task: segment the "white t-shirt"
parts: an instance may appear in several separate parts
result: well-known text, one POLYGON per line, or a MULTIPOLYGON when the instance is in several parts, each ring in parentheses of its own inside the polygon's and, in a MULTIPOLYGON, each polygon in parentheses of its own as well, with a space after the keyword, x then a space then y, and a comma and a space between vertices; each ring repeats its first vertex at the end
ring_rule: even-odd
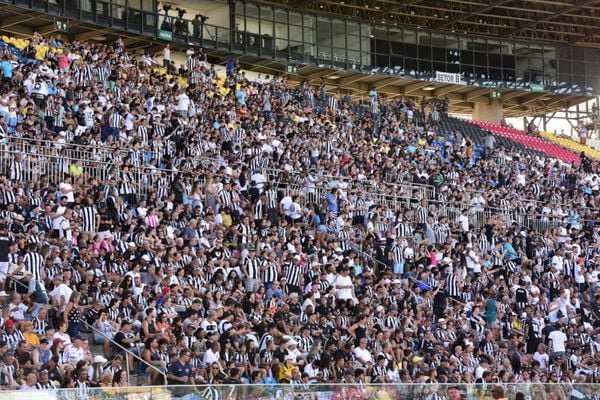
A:
POLYGON ((177 108, 179 111, 183 111, 187 112, 189 110, 190 100, 187 94, 183 93, 176 97, 178 102, 177 108))
POLYGON ((360 347, 356 347, 358 348, 355 348, 354 353, 357 359, 362 359, 365 363, 369 362, 373 362, 372 356, 369 350, 367 349, 361 349, 360 347))
POLYGON ((16 305, 12 303, 8 305, 9 315, 13 320, 21 320, 25 319, 24 312, 27 311, 28 307, 22 303, 16 305))
POLYGON ((554 330, 556 331, 551 332, 548 337, 552 342, 552 348, 553 352, 564 352, 566 351, 565 344, 567 340, 567 338, 566 334, 559 330, 554 330))
POLYGON ((91 107, 87 107, 84 111, 84 115, 85 125, 87 127, 92 127, 94 122, 94 111, 91 107))
POLYGON ((468 232, 469 228, 469 219, 467 215, 461 215, 457 218, 457 222, 460 224, 462 231, 467 232, 468 232))
POLYGON ((220 357, 219 353, 215 353, 212 349, 208 349, 205 353, 203 362, 205 363, 203 364, 209 365, 215 362, 219 361, 220 357))
POLYGON ((200 325, 201 328, 206 332, 216 332, 217 330, 217 323, 215 322, 211 322, 207 320, 204 320, 200 325))
POLYGON ((54 342, 57 339, 59 339, 66 343, 66 345, 72 344, 71 343, 71 339, 69 334, 65 333, 64 334, 57 331, 57 332, 54 333, 52 338, 54 342))
POLYGON ((74 202, 74 194, 72 190, 72 185, 68 183, 64 182, 61 182, 59 186, 60 191, 63 196, 67 197, 67 201, 70 203, 74 202), (66 193, 65 192, 65 191, 70 191, 66 193))
POLYGON ((535 352, 533 356, 533 359, 539 362, 541 370, 542 369, 547 369, 549 361, 549 355, 546 353, 540 354, 539 352, 535 352))
POLYGON ((353 287, 352 280, 350 276, 337 275, 334 281, 334 287, 337 287, 338 285, 343 286, 349 285, 352 286, 351 288, 336 289, 336 295, 337 299, 346 300, 353 299, 353 291, 352 287, 353 287))
POLYGON ((290 216, 289 211, 290 211, 289 208, 290 206, 293 202, 291 197, 290 196, 286 196, 280 201, 280 205, 283 207, 284 213, 288 216, 290 216))
POLYGON ((66 284, 62 283, 49 293, 50 296, 55 300, 56 304, 60 304, 61 295, 62 296, 64 296, 65 302, 63 307, 59 310, 60 312, 64 311, 73 291, 73 290, 69 288, 66 284))

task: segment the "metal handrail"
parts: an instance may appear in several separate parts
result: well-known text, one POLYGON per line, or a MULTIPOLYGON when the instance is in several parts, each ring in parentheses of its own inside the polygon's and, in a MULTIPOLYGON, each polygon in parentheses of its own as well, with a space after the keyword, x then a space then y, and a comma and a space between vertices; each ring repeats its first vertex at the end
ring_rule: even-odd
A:
MULTIPOLYGON (((158 368, 150 364, 129 350, 119 344, 110 337, 101 331, 89 324, 84 320, 80 318, 80 322, 84 324, 87 328, 99 334, 109 341, 116 347, 124 351, 126 355, 126 363, 127 375, 130 376, 129 363, 127 358, 129 355, 132 356, 140 362, 157 371, 163 375, 164 379, 164 385, 167 386, 166 372, 162 371, 158 368)), ((9 274, 8 276, 14 283, 23 287, 29 290, 29 287, 19 280, 9 274)))
MULTIPOLYGON (((25 153, 29 153, 28 147, 40 148, 45 150, 54 149, 68 154, 72 151, 77 153, 80 156, 86 154, 85 160, 94 160, 97 155, 105 156, 105 162, 113 161, 114 155, 114 151, 125 153, 129 151, 116 146, 95 146, 79 144, 61 144, 59 148, 54 142, 46 140, 38 140, 26 138, 22 138, 6 137, 7 144, 25 153)), ((321 172, 316 172, 312 174, 319 180, 325 182, 331 180, 355 183, 367 189, 376 189, 377 183, 369 181, 363 182, 356 181, 346 176, 337 176, 325 174, 321 172)), ((433 198, 434 186, 410 182, 402 183, 393 183, 397 192, 402 190, 407 191, 418 190, 429 199, 433 198)), ((276 176, 292 175, 296 177, 300 176, 301 172, 295 171, 286 171, 275 168, 265 168, 262 172, 276 176)), ((205 156, 196 156, 192 159, 194 164, 205 162, 213 164, 215 168, 218 166, 218 159, 205 156)), ((81 158, 79 157, 68 156, 74 159, 81 158)), ((50 154, 53 156, 60 156, 57 154, 50 154)), ((384 184, 390 185, 389 181, 384 184)))
MULTIPOLYGON (((58 146, 53 141, 24 138, 6 137, 7 145, 12 146, 23 153, 29 153, 28 148, 32 147, 42 152, 37 156, 46 155, 75 160, 82 158, 84 162, 104 162, 108 165, 117 166, 112 163, 115 151, 127 154, 128 150, 115 146, 95 146, 71 143, 58 146), (46 154, 49 149, 68 154, 46 154), (75 152, 79 157, 69 156, 71 151, 75 152), (97 156, 102 157, 98 161, 97 156)), ((389 185, 389 182, 360 182, 345 176, 338 176, 330 175, 315 171, 312 175, 322 182, 333 180, 353 183, 360 187, 356 189, 349 189, 348 192, 374 194, 380 195, 377 187, 378 183, 389 185)), ((396 195, 400 192, 418 190, 422 196, 434 201, 435 188, 430 185, 408 182, 394 183, 396 195)), ((286 171, 275 168, 264 168, 263 172, 272 176, 300 176, 301 172, 295 171, 286 171)), ((206 156, 195 156, 192 160, 195 165, 202 163, 208 163, 218 168, 219 159, 206 156)), ((146 166, 141 166, 134 169, 147 169, 156 170, 170 174, 176 174, 180 171, 161 168, 150 168, 146 166)), ((538 205, 544 205, 548 202, 527 198, 526 202, 532 202, 538 205)), ((485 193, 484 191, 470 189, 466 191, 471 195, 485 193)), ((557 204, 564 208, 571 208, 570 204, 561 203, 557 204)), ((600 212, 600 208, 587 207, 587 209, 600 212)))
MULTIPOLYGON (((165 174, 172 179, 176 175, 183 172, 179 170, 142 166, 132 168, 131 173, 136 180, 134 184, 138 189, 138 194, 147 194, 149 190, 157 190, 155 177, 165 174)), ((361 193, 371 197, 377 204, 392 210, 397 211, 404 207, 410 207, 411 193, 400 193, 387 195, 367 191, 366 188, 352 188, 345 191, 351 195, 361 193)), ((20 154, 30 161, 34 160, 40 162, 45 168, 49 168, 58 176, 50 176, 51 180, 61 181, 63 174, 68 166, 64 164, 64 160, 77 161, 77 159, 61 156, 61 161, 44 159, 47 157, 56 157, 46 155, 25 153, 10 150, 0 153, 0 163, 6 155, 20 154)), ((85 162, 91 165, 84 165, 85 172, 93 176, 107 179, 110 170, 115 174, 119 173, 119 166, 106 162, 89 160, 85 162)), ((514 209, 507 208, 485 207, 489 219, 495 214, 503 216, 506 222, 510 223, 509 218, 517 220, 522 226, 524 220, 536 221, 530 214, 520 214, 514 209)), ((443 205, 438 211, 441 215, 452 216, 458 216, 464 209, 473 214, 473 206, 469 205, 449 206, 442 203, 438 200, 426 197, 427 204, 443 205)), ((296 194, 305 192, 305 187, 292 181, 279 181, 283 186, 278 188, 283 189, 288 194, 296 194)), ((325 199, 328 188, 323 184, 314 189, 320 202, 325 199)), ((548 218, 548 220, 543 220, 544 224, 549 226, 568 219, 568 217, 560 218, 549 216, 539 216, 548 218)), ((204 181, 203 173, 206 169, 200 168, 194 171, 200 181, 204 181)), ((589 220, 580 217, 580 222, 597 222, 596 218, 589 220)), ((29 175, 29 170, 25 172, 25 176, 29 175)), ((44 172, 37 171, 38 175, 44 172)))

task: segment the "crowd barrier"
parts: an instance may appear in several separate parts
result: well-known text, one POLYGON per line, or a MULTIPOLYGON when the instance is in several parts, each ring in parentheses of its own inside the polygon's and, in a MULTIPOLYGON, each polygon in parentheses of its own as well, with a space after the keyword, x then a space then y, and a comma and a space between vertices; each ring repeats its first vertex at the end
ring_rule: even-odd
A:
MULTIPOLYGON (((253 400, 421 400, 445 398, 451 391, 458 390, 461 399, 498 399, 492 395, 496 384, 448 384, 424 383, 420 384, 289 384, 285 385, 273 384, 238 385, 134 387, 40 390, 34 391, 4 391, 0 396, 4 400, 22 400, 24 395, 29 400, 97 400, 110 398, 128 400, 166 400, 170 399, 193 400, 240 400, 244 399, 253 400)), ((600 391, 600 384, 537 384, 500 384, 505 398, 513 400, 520 391, 526 400, 534 400, 550 398, 557 399, 593 399, 600 391)))
MULTIPOLYGON (((48 141, 25 138, 7 137, 4 148, 10 152, 18 152, 22 154, 45 156, 70 160, 82 160, 83 163, 87 162, 102 163, 117 167, 130 155, 130 150, 114 145, 95 146, 69 143, 65 144, 48 141)), ((350 183, 368 192, 380 192, 380 186, 384 184, 398 194, 415 194, 428 199, 434 199, 435 191, 434 186, 408 182, 396 183, 384 182, 358 181, 350 177, 341 175, 331 175, 321 171, 314 170, 311 174, 322 182, 335 182, 343 186, 350 183)), ((270 176, 287 176, 291 182, 299 182, 303 179, 301 171, 286 171, 274 168, 265 168, 261 171, 270 176)), ((220 164, 218 157, 196 156, 191 159, 191 163, 195 166, 218 168, 220 164)), ((156 168, 158 169, 168 171, 164 168, 156 168)), ((141 153, 145 155, 146 151, 141 153)))
MULTIPOLYGON (((53 146, 43 142, 19 139, 11 139, 0 153, 0 164, 4 171, 8 171, 12 161, 17 154, 21 155, 24 164, 22 182, 36 182, 44 173, 51 183, 60 183, 72 164, 80 166, 85 177, 96 179, 101 182, 106 182, 110 176, 119 176, 123 159, 128 153, 117 148, 76 145, 53 146)), ((383 191, 369 183, 354 182, 349 189, 342 189, 346 196, 360 195, 385 209, 394 213, 403 209, 412 207, 414 197, 425 198, 438 216, 445 216, 450 221, 455 221, 465 210, 469 216, 470 224, 478 230, 491 221, 500 222, 508 227, 515 221, 522 229, 533 229, 540 232, 553 229, 566 220, 565 218, 548 218, 520 212, 516 209, 487 207, 482 211, 475 211, 471 205, 456 205, 444 204, 435 200, 436 196, 435 189, 431 186, 408 183, 397 184, 394 190, 383 191)), ((147 196, 153 192, 158 192, 165 178, 169 183, 183 170, 158 168, 142 164, 129 170, 138 195, 147 196)), ((266 168, 262 172, 267 177, 267 181, 287 195, 305 195, 307 190, 298 173, 266 168)), ((324 201, 333 184, 343 188, 344 178, 317 174, 314 195, 320 207, 324 209, 324 201)), ((205 183, 205 177, 218 169, 220 163, 217 159, 206 157, 194 158, 194 169, 189 172, 195 176, 195 180, 205 183)), ((580 223, 597 221, 581 221, 580 223)))

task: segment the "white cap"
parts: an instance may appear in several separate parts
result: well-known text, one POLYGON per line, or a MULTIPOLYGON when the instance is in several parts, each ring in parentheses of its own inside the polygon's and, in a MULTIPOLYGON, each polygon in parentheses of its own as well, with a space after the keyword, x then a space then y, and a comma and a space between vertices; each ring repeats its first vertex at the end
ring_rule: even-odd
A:
POLYGON ((108 360, 104 357, 100 355, 96 355, 93 360, 94 363, 106 363, 108 360))

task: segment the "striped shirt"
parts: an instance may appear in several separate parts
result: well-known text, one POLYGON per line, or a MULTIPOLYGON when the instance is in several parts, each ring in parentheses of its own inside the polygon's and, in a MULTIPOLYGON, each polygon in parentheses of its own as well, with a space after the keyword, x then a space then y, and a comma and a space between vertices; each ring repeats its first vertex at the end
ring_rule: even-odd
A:
POLYGON ((297 287, 300 286, 300 280, 302 276, 302 267, 298 265, 292 264, 288 264, 284 269, 284 274, 288 285, 297 287))
POLYGON ((112 128, 120 128, 124 120, 122 116, 121 115, 117 113, 114 113, 110 116, 109 125, 112 128))
POLYGON ((259 278, 260 270, 260 260, 256 258, 246 257, 244 261, 244 266, 246 271, 247 277, 248 278, 253 279, 257 279, 259 278))
POLYGON ((44 260, 43 256, 36 252, 28 252, 25 256, 23 261, 25 265, 26 270, 31 272, 33 275, 33 279, 41 280, 41 272, 44 265, 44 260))
POLYGON ((461 290, 460 290, 456 276, 453 274, 447 277, 446 282, 446 291, 449 297, 460 297, 461 295, 461 290))
POLYGON ((267 283, 268 282, 272 282, 277 281, 278 277, 278 272, 277 274, 278 267, 275 261, 267 260, 265 259, 262 264, 262 272, 263 282, 267 283))
POLYGON ((97 230, 96 223, 97 222, 96 217, 98 212, 94 206, 86 206, 81 209, 82 229, 83 232, 94 232, 97 230))

